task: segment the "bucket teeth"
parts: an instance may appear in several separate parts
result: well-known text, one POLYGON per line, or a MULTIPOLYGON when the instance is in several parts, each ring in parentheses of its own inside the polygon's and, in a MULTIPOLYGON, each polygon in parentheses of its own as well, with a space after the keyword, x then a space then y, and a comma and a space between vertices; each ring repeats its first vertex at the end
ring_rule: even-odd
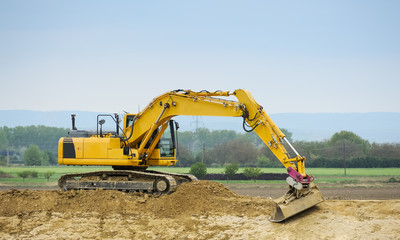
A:
POLYGON ((300 191, 294 188, 291 188, 286 195, 274 200, 275 204, 276 204, 274 213, 270 220, 272 222, 280 222, 305 210, 312 207, 321 202, 324 201, 322 194, 318 188, 314 183, 310 183, 309 187, 300 191))

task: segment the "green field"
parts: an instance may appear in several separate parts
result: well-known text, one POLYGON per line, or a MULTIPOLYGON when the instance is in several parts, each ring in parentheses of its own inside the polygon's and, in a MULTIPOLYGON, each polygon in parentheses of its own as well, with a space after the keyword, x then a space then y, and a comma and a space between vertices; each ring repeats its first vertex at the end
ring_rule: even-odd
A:
MULTIPOLYGON (((54 187, 61 175, 72 173, 86 172, 106 170, 112 170, 112 167, 99 167, 77 166, 54 166, 50 167, 0 167, 0 173, 11 175, 13 178, 0 178, 0 186, 37 187, 54 187), (38 177, 36 178, 29 177, 24 180, 20 177, 18 177, 18 173, 26 170, 30 170, 38 172, 38 177), (43 175, 46 171, 51 171, 54 172, 48 182, 43 175)), ((308 168, 307 173, 316 177, 316 183, 339 184, 349 184, 381 182, 386 182, 389 178, 393 177, 400 180, 400 168, 352 168, 346 169, 348 175, 344 176, 344 169, 338 168, 308 168)), ((163 167, 153 167, 149 169, 177 173, 188 173, 191 168, 163 167)), ((286 172, 284 168, 262 168, 263 173, 284 173, 286 172)), ((207 168, 207 173, 222 173, 224 169, 222 168, 207 168)), ((275 184, 285 182, 283 181, 273 181, 263 180, 256 183, 275 184)), ((229 181, 229 183, 251 183, 254 181, 229 181)), ((239 171, 240 174, 243 169, 242 167, 239 171)), ((224 183, 227 181, 220 181, 224 183)))
MULTIPOLYGON (((348 176, 400 176, 400 168, 348 168, 346 171, 348 176)), ((309 175, 320 176, 344 176, 344 169, 340 168, 308 168, 306 170, 309 175)), ((179 173, 189 173, 190 168, 161 167, 154 167, 150 169, 162 171, 174 172, 179 173)), ((261 168, 264 173, 286 173, 286 168, 261 168)), ((225 168, 207 168, 207 173, 222 173, 225 168)), ((240 168, 238 173, 242 172, 244 168, 240 168)))

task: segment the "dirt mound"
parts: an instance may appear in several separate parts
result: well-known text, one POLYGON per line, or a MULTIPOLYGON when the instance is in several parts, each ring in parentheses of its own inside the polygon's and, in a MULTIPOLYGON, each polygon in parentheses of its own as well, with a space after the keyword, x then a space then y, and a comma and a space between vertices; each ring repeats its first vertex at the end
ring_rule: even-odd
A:
POLYGON ((251 197, 247 197, 238 195, 228 189, 223 185, 218 183, 205 181, 199 181, 197 182, 185 183, 180 186, 176 192, 170 195, 166 195, 152 201, 147 204, 146 208, 156 214, 165 217, 173 217, 181 215, 226 215, 249 216, 270 215, 274 205, 273 200, 251 197))
MULTIPOLYGON (((234 217, 236 222, 248 217, 261 216, 265 219, 271 215, 273 200, 241 196, 234 193, 221 184, 207 181, 199 181, 182 184, 177 191, 169 195, 156 196, 139 193, 132 194, 115 191, 98 190, 88 191, 73 191, 13 190, 0 193, 0 239, 25 238, 33 238, 44 239, 56 236, 65 239, 90 238, 105 239, 121 238, 135 239, 179 239, 183 231, 190 230, 192 234, 185 237, 200 239, 199 237, 203 231, 201 226, 213 225, 209 221, 218 216, 223 217, 230 216, 228 220, 234 217)), ((215 232, 226 230, 230 226, 212 226, 212 231, 205 230, 203 239, 211 239, 215 232)))
POLYGON ((174 217, 178 215, 202 215, 215 214, 222 215, 227 214, 253 216, 263 214, 270 214, 273 204, 270 200, 240 196, 234 193, 219 183, 204 181, 188 183, 182 184, 175 193, 168 195, 160 196, 156 196, 138 193, 131 194, 115 191, 100 190, 88 191, 70 191, 66 192, 62 191, 16 190, 11 190, 0 193, 0 200, 1 204, 0 215, 5 216, 19 215, 38 211, 53 212, 96 212, 103 215, 110 214, 152 214, 164 217, 174 217))

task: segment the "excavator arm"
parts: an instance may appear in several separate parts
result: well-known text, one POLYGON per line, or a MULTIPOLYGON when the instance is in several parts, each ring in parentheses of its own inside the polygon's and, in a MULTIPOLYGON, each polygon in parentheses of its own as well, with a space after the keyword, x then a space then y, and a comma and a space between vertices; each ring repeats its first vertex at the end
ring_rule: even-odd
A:
POLYGON ((157 141, 154 141, 154 131, 157 131, 157 140, 163 134, 170 119, 178 115, 213 116, 236 117, 243 117, 243 129, 248 132, 255 131, 257 134, 287 169, 288 168, 298 171, 302 177, 307 177, 304 167, 304 162, 305 158, 299 155, 286 138, 284 134, 276 125, 268 115, 247 90, 238 89, 232 93, 226 92, 198 92, 178 90, 167 93, 155 98, 144 110, 135 116, 135 121, 124 129, 125 135, 129 135, 133 132, 132 136, 127 140, 132 148, 137 148, 141 159, 149 158, 157 141), (284 146, 284 142, 287 143, 296 155, 292 158, 284 146), (227 97, 232 96, 236 97, 237 101, 215 98, 221 96, 227 97), (152 138, 153 147, 144 148, 152 138))

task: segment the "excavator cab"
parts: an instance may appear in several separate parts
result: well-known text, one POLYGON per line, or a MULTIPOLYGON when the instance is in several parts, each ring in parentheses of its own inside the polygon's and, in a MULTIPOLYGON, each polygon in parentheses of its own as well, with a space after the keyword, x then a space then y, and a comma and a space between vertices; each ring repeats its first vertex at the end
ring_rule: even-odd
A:
POLYGON ((125 129, 131 125, 132 125, 135 119, 136 114, 125 114, 124 119, 124 129, 125 129))
POLYGON ((174 120, 170 120, 168 128, 166 129, 161 138, 158 144, 158 146, 160 150, 160 157, 175 157, 176 155, 177 142, 176 141, 176 125, 174 120))
POLYGON ((156 145, 149 158, 149 163, 151 163, 151 160, 162 159, 176 159, 176 155, 177 143, 176 139, 177 134, 177 130, 176 126, 178 126, 174 120, 170 120, 167 127, 163 132, 161 127, 156 129, 153 133, 149 140, 146 144, 145 149, 149 149, 153 143, 153 141, 158 141, 156 145), (161 134, 161 137, 157 137, 158 134, 161 134))

